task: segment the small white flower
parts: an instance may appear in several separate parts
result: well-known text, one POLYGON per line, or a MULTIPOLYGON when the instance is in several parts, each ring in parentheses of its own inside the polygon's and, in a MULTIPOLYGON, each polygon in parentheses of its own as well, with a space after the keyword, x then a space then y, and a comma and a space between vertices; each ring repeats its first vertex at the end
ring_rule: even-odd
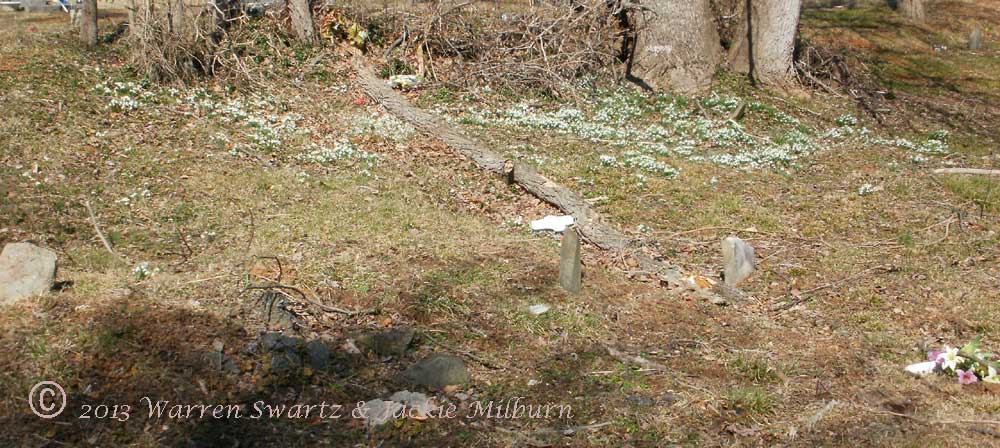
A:
POLYGON ((140 281, 147 278, 151 277, 161 271, 157 268, 151 270, 150 265, 147 261, 139 263, 133 268, 132 273, 135 278, 140 281))
POLYGON ((937 361, 941 364, 943 369, 947 370, 948 369, 955 370, 959 364, 965 362, 965 358, 959 356, 960 348, 953 348, 946 346, 943 352, 938 356, 937 361))
POLYGON ((1000 384, 1000 376, 997 371, 994 367, 988 367, 988 374, 982 380, 987 383, 1000 384))
POLYGON ((866 196, 875 192, 879 189, 873 185, 869 183, 867 183, 858 188, 858 194, 861 196, 866 196))

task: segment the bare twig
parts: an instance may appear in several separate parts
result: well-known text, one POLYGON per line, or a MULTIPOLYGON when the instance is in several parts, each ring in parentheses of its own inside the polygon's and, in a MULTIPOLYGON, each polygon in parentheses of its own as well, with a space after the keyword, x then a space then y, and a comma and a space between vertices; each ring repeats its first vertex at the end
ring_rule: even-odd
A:
POLYGON ((107 251, 116 258, 127 264, 131 264, 126 258, 116 252, 111 245, 107 238, 106 238, 99 225, 97 219, 89 201, 84 201, 84 205, 88 211, 89 217, 95 231, 95 232, 107 251))
POLYGON ((801 292, 798 299, 788 303, 778 305, 771 308, 771 312, 786 310, 811 300, 813 297, 807 295, 821 290, 834 287, 844 283, 858 279, 867 275, 872 272, 880 270, 891 271, 896 268, 889 265, 881 265, 866 269, 858 273, 836 281, 823 284, 808 290, 801 292))
POLYGON ((608 344, 605 344, 605 348, 610 355, 626 365, 637 364, 650 371, 666 370, 666 367, 637 355, 631 355, 624 353, 608 344))

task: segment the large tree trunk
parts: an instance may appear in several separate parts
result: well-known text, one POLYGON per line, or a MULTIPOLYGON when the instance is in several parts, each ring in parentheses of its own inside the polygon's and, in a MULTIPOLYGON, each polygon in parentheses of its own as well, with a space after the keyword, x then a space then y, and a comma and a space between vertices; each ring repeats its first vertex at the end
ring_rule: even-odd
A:
POLYGON ((97 42, 97 0, 83 0, 80 22, 80 38, 83 43, 88 46, 96 46, 97 42))
POLYGON ((710 7, 710 0, 653 0, 644 4, 649 10, 636 25, 640 31, 636 44, 631 74, 640 78, 651 86, 689 93, 699 91, 709 87, 721 57, 721 45, 710 7))
POLYGON ((767 84, 787 84, 794 75, 793 62, 794 47, 800 16, 801 0, 744 0, 748 5, 750 20, 747 20, 747 11, 743 12, 743 23, 739 28, 728 56, 731 69, 739 73, 748 73, 757 81, 767 84))
POLYGON ((184 36, 186 32, 185 25, 186 21, 184 0, 168 0, 168 32, 178 36, 184 36))
POLYGON ((314 27, 312 12, 309 0, 289 0, 288 3, 292 24, 294 31, 301 42, 311 45, 319 44, 314 27))
POLYGON ((913 21, 922 22, 926 20, 926 16, 924 4, 924 0, 898 0, 897 9, 900 14, 913 21))

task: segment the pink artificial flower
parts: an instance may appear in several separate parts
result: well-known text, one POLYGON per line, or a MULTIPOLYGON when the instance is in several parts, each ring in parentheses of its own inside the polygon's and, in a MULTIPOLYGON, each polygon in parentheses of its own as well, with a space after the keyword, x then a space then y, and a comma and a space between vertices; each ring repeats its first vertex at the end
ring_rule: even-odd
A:
POLYGON ((927 357, 928 361, 934 361, 938 364, 940 365, 942 361, 938 359, 942 353, 942 352, 937 350, 933 350, 929 352, 927 357))
POLYGON ((975 373, 971 370, 965 371, 957 368, 956 373, 958 377, 959 384, 964 385, 968 385, 973 384, 978 382, 978 378, 975 373))

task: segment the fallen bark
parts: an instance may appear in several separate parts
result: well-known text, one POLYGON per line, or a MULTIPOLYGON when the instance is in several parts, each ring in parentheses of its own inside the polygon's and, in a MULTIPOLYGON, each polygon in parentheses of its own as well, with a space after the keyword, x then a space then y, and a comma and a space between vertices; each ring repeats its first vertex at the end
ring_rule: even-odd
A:
POLYGON ((949 174, 972 175, 1000 176, 1000 170, 986 169, 962 168, 940 168, 933 171, 934 174, 949 174))
POLYGON ((507 159, 491 151, 488 147, 465 136, 439 118, 409 104, 407 100, 391 88, 368 67, 359 53, 355 53, 353 63, 360 83, 367 94, 392 114, 412 124, 418 131, 438 139, 472 160, 481 168, 507 178, 537 197, 555 206, 575 218, 576 226, 585 240, 604 250, 619 252, 634 259, 642 271, 671 286, 694 289, 716 304, 726 303, 723 298, 737 298, 741 294, 736 290, 716 285, 712 291, 693 287, 677 267, 651 256, 632 240, 613 227, 607 224, 581 195, 539 174, 532 166, 507 159))

